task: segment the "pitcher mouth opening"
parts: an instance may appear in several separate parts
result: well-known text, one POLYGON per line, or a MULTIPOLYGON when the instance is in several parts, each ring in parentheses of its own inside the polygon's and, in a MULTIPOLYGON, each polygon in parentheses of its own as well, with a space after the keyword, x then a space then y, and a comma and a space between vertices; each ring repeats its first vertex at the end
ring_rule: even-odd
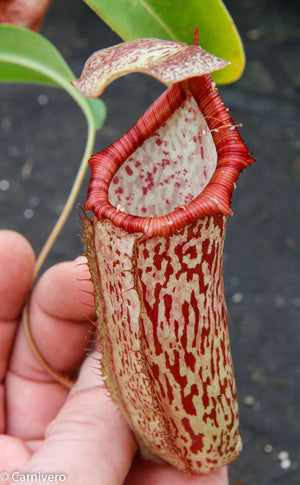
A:
POLYGON ((109 187, 109 200, 111 204, 124 212, 143 217, 161 217, 178 208, 187 206, 207 185, 215 170, 217 162, 217 154, 213 139, 205 119, 192 95, 188 94, 181 104, 159 128, 152 133, 124 162, 118 170, 109 187))
POLYGON ((160 235, 167 236, 182 228, 187 224, 207 215, 216 214, 231 215, 230 202, 232 191, 239 174, 252 160, 212 81, 209 75, 203 75, 174 84, 158 98, 132 128, 115 143, 102 152, 95 155, 90 160, 92 175, 85 210, 93 210, 97 219, 109 219, 118 226, 129 232, 141 232, 148 236, 160 235))

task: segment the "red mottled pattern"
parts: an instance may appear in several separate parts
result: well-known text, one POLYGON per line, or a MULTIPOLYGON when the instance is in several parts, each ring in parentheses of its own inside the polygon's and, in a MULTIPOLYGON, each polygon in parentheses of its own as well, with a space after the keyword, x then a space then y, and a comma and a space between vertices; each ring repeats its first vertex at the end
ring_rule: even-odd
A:
POLYGON ((144 366, 140 350, 140 329, 139 322, 141 307, 139 296, 135 288, 135 266, 134 257, 137 235, 129 235, 122 230, 114 226, 108 221, 95 222, 95 226, 86 218, 83 222, 87 246, 87 254, 94 283, 99 332, 103 355, 101 364, 103 375, 108 377, 106 383, 113 398, 119 406, 134 432, 139 436, 138 430, 142 429, 145 435, 154 436, 158 434, 155 410, 149 387, 148 376, 143 373, 144 366))
POLYGON ((232 462, 242 448, 238 432, 238 410, 227 326, 227 317, 223 291, 222 266, 222 255, 226 216, 213 215, 191 224, 166 239, 158 236, 147 239, 142 233, 129 234, 107 220, 97 221, 84 220, 88 257, 93 278, 98 306, 100 340, 103 346, 103 372, 107 377, 107 386, 134 432, 145 456, 153 456, 166 461, 179 468, 197 473, 204 473, 232 462))

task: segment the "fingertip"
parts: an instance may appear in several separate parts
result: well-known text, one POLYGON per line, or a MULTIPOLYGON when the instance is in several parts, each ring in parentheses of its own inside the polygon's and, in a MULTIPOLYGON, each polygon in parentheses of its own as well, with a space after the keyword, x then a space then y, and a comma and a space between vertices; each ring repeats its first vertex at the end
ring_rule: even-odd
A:
POLYGON ((95 318, 94 306, 93 287, 85 257, 80 256, 73 261, 62 262, 53 266, 46 271, 39 281, 34 291, 34 297, 44 312, 61 319, 76 320, 91 320, 95 318))
POLYGON ((158 483, 162 483, 165 485, 229 485, 228 479, 227 466, 213 471, 205 475, 192 474, 179 470, 167 463, 156 463, 145 459, 138 453, 135 458, 134 463, 123 485, 139 485, 141 482, 144 485, 153 485, 158 483))
POLYGON ((26 258, 27 263, 28 267, 32 268, 35 262, 35 256, 34 251, 28 240, 21 234, 15 231, 11 230, 0 230, 0 241, 1 253, 6 252, 8 256, 13 254, 14 256, 18 255, 26 258))
POLYGON ((0 318, 4 320, 14 320, 19 316, 32 283, 33 272, 35 261, 35 257, 33 249, 25 237, 15 231, 5 230, 0 230, 0 293, 1 309, 0 318))

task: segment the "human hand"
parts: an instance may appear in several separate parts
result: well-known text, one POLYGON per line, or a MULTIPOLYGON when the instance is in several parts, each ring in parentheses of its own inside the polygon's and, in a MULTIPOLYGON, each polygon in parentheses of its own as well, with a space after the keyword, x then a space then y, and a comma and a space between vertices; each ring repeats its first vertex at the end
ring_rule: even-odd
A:
MULTIPOLYGON (((64 483, 77 485, 228 485, 227 470, 223 468, 203 477, 189 476, 168 465, 158 465, 145 461, 138 456, 135 440, 129 428, 116 406, 111 400, 101 378, 98 361, 99 355, 95 352, 85 360, 85 350, 95 328, 90 322, 95 318, 93 307, 92 284, 87 280, 88 270, 83 257, 76 260, 55 265, 42 276, 32 293, 30 308, 30 325, 34 339, 42 354, 54 369, 71 377, 79 375, 71 391, 53 379, 37 361, 28 344, 20 314, 31 285, 34 262, 33 250, 22 236, 10 231, 0 231, 0 427, 0 472, 5 471, 10 478, 16 470, 21 473, 60 474, 65 478, 64 483)), ((59 485, 63 480, 43 482, 59 485)))

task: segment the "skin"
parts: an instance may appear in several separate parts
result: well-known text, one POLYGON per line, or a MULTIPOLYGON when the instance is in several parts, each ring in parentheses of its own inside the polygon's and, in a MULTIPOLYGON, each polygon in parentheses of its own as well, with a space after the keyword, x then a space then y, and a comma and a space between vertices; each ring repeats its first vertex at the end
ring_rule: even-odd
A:
POLYGON ((28 473, 65 473, 69 481, 52 483, 70 483, 74 485, 84 485, 88 483, 103 485, 204 485, 228 485, 227 469, 223 468, 204 477, 188 476, 168 465, 158 465, 143 460, 138 456, 136 444, 132 433, 105 389, 99 368, 99 352, 95 352, 86 359, 85 350, 95 334, 92 322, 94 318, 92 288, 85 258, 81 257, 72 262, 59 263, 46 271, 33 290, 30 307, 30 324, 35 341, 42 354, 53 368, 73 378, 79 376, 71 391, 56 381, 40 366, 29 347, 20 315, 27 295, 30 289, 35 258, 33 251, 29 244, 21 235, 11 231, 0 231, 0 434, 0 469, 10 473, 16 470, 28 473))

